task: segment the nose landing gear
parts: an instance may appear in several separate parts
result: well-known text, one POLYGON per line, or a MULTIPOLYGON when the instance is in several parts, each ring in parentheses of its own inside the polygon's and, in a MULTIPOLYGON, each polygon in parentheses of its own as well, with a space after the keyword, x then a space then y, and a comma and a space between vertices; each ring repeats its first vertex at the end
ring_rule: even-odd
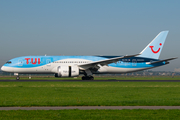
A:
POLYGON ((19 80, 20 78, 18 73, 14 73, 15 77, 16 75, 16 80, 19 80))
POLYGON ((19 80, 21 78, 18 76, 17 75, 16 80, 19 80))

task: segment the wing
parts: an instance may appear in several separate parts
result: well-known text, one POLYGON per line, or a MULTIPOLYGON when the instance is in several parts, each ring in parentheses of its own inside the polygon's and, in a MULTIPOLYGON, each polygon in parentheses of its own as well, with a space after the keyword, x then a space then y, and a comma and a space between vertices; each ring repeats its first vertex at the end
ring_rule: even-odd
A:
POLYGON ((177 59, 177 57, 173 58, 171 58, 158 61, 145 63, 148 64, 153 64, 163 62, 167 62, 171 60, 177 59))
POLYGON ((100 65, 102 66, 107 65, 111 63, 114 63, 120 60, 120 59, 133 57, 136 56, 140 55, 141 54, 136 54, 134 55, 129 55, 118 57, 113 58, 104 60, 102 60, 94 62, 81 65, 79 65, 79 68, 83 70, 85 70, 91 68, 97 68, 99 64, 100 65))

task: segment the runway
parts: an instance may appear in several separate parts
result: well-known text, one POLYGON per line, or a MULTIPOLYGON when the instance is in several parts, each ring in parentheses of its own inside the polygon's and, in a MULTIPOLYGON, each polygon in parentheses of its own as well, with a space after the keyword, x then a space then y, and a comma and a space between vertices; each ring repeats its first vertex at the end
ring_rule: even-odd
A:
POLYGON ((68 106, 66 107, 0 107, 0 110, 61 110, 72 109, 87 110, 94 110, 99 109, 97 110, 106 109, 115 110, 130 109, 150 109, 154 110, 161 109, 180 109, 180 106, 68 106))
POLYGON ((0 80, 0 82, 180 82, 180 80, 0 80))

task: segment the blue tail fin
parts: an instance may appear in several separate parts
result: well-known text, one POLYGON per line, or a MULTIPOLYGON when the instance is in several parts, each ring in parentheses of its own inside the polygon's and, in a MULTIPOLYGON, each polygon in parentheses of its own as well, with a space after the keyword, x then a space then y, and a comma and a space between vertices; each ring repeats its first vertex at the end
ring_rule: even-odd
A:
POLYGON ((159 57, 163 47, 165 41, 168 33, 168 31, 163 31, 161 32, 150 42, 140 54, 139 57, 143 57, 150 58, 159 59, 159 57))

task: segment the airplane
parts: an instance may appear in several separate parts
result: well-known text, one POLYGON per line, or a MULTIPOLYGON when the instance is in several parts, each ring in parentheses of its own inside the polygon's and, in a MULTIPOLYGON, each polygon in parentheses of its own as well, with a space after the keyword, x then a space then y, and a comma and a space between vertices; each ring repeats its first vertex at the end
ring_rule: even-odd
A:
POLYGON ((18 80, 20 79, 19 74, 54 74, 56 78, 57 77, 76 77, 82 74, 85 76, 82 76, 82 80, 94 80, 93 74, 119 74, 139 71, 154 68, 168 64, 170 60, 177 59, 176 57, 167 59, 160 60, 159 57, 161 52, 168 33, 170 31, 162 31, 138 54, 131 55, 117 56, 26 56, 14 58, 5 63, 1 68, 2 71, 14 73, 15 76, 17 76, 16 79, 18 80))

